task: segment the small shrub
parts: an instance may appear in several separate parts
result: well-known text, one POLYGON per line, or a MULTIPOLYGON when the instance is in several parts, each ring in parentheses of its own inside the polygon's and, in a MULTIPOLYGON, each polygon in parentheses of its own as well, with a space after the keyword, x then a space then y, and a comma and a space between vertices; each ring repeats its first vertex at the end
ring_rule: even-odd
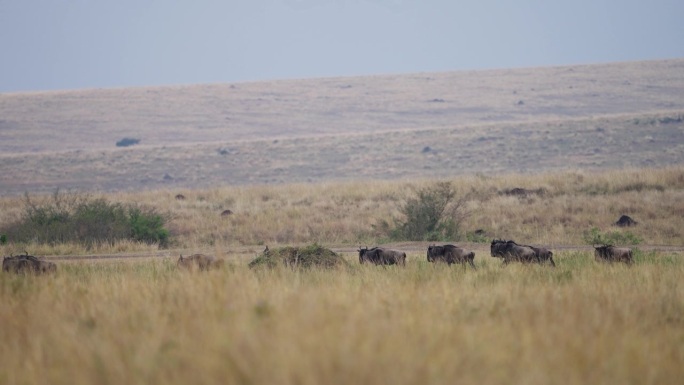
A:
POLYGON ((140 139, 134 138, 124 138, 116 142, 116 146, 119 147, 126 147, 138 144, 140 141, 140 139))
POLYGON ((490 239, 485 232, 480 232, 477 231, 473 232, 467 232, 466 235, 466 239, 468 242, 479 243, 489 243, 490 239))
POLYGON ((465 198, 459 198, 450 182, 437 182, 435 185, 418 190, 415 197, 408 198, 400 210, 404 220, 395 220, 396 226, 391 232, 391 238, 398 240, 423 241, 435 241, 458 240, 459 227, 461 222, 467 215, 464 208, 465 198))
POLYGON ((623 232, 619 231, 615 231, 602 233, 597 227, 593 227, 590 229, 583 232, 583 240, 588 244, 596 245, 600 244, 605 245, 611 244, 612 245, 637 245, 641 243, 642 239, 628 231, 623 232))
POLYGON ((7 244, 8 240, 7 235, 5 234, 1 234, 0 237, 0 245, 4 245, 7 244))

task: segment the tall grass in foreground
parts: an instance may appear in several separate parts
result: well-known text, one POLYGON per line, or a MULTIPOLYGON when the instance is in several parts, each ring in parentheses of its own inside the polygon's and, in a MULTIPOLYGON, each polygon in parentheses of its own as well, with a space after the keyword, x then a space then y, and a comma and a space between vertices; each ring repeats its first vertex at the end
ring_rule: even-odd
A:
POLYGON ((201 275, 177 271, 172 260, 62 263, 57 275, 36 277, 0 274, 0 383, 6 384, 265 383, 291 384, 432 383, 478 383, 575 384, 598 383, 648 384, 677 383, 684 375, 684 262, 681 255, 639 254, 635 266, 597 264, 588 252, 557 253, 558 267, 510 265, 503 269, 495 258, 475 257, 479 270, 428 264, 421 258, 411 258, 406 268, 357 265, 333 271, 249 270, 243 263, 201 275))

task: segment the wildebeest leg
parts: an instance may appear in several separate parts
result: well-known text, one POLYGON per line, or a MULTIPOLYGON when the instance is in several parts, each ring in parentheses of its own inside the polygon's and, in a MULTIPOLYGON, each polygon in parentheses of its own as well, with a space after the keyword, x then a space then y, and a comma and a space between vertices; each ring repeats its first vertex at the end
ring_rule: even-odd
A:
POLYGON ((472 259, 468 261, 468 262, 473 269, 477 270, 477 267, 475 265, 473 260, 472 259))
POLYGON ((549 257, 549 261, 552 267, 555 267, 556 265, 552 257, 549 257))

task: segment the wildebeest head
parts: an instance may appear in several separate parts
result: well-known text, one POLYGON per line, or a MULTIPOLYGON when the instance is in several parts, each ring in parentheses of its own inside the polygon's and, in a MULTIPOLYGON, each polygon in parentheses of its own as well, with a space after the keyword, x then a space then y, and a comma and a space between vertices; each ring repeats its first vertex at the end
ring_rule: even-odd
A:
POLYGON ((427 255, 427 259, 429 262, 433 262, 437 260, 441 257, 444 257, 446 251, 446 247, 442 246, 432 245, 433 246, 428 246, 427 255))
POLYGON ((362 265, 367 259, 368 261, 368 256, 366 256, 366 254, 368 251, 369 250, 368 247, 364 247, 366 248, 359 248, 358 253, 359 251, 359 261, 362 265))
POLYGON ((505 240, 493 239, 490 246, 490 251, 491 257, 503 258, 505 250, 507 243, 505 240))
POLYGON ((607 260, 611 258, 611 253, 610 251, 613 246, 611 245, 602 245, 600 246, 594 246, 595 250, 595 256, 598 258, 607 260))

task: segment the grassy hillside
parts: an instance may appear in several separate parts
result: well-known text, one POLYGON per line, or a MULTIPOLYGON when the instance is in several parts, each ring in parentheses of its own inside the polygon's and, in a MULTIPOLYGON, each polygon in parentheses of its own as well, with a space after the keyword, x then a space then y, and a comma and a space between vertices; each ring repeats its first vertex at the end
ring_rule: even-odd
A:
POLYGON ((613 169, 627 167, 660 167, 684 163, 684 59, 582 66, 317 79, 212 85, 0 94, 0 193, 14 195, 29 192, 52 192, 56 187, 92 191, 117 191, 168 188, 205 188, 229 185, 279 184, 341 180, 418 178, 520 172, 528 173, 584 169, 613 169), (125 137, 142 139, 139 145, 120 149, 114 144, 125 137))

